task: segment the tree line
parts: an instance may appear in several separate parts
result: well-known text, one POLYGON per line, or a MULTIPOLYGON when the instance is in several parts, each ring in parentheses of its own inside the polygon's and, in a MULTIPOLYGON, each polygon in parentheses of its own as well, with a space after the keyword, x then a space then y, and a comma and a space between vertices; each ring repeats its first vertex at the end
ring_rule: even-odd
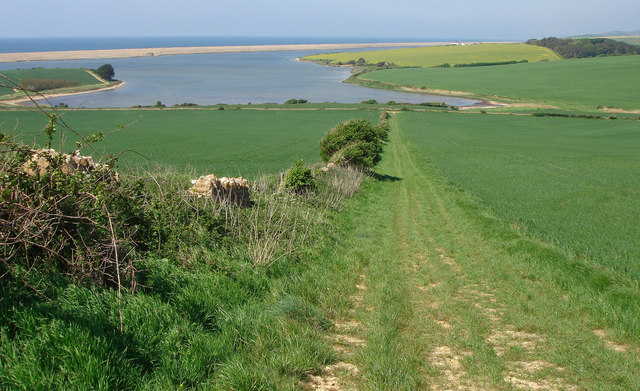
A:
POLYGON ((554 37, 548 37, 540 39, 531 39, 525 42, 528 44, 546 47, 554 51, 564 58, 583 58, 601 56, 628 55, 640 54, 640 46, 632 45, 627 43, 606 38, 576 39, 562 39, 554 37))

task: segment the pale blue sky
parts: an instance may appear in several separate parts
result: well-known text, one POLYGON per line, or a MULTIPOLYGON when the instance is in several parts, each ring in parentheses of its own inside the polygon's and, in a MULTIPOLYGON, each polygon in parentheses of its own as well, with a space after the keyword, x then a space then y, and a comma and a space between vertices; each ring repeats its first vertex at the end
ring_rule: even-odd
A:
POLYGON ((640 0, 546 0, 530 1, 506 0, 486 1, 374 0, 360 1, 350 0, 274 0, 264 1, 174 0, 170 1, 156 0, 31 0, 5 2, 0 17, 0 37, 145 36, 290 36, 420 38, 503 39, 517 40, 550 36, 563 36, 619 30, 640 30, 640 0))

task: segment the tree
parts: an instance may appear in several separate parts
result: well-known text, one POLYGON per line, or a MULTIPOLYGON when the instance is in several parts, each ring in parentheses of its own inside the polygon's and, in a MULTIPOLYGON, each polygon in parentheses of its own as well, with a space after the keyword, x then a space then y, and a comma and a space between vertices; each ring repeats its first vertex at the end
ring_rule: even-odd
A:
POLYGON ((96 69, 95 72, 96 74, 103 79, 109 81, 114 81, 113 76, 114 78, 115 72, 113 66, 110 64, 105 64, 96 69))
POLYGON ((358 59, 356 63, 357 66, 364 66, 366 64, 366 60, 362 57, 358 59))

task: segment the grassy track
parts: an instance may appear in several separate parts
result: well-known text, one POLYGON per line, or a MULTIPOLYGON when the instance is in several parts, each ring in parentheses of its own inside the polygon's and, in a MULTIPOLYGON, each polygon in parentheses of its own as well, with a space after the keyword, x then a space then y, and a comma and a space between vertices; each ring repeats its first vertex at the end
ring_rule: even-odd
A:
POLYGON ((352 298, 354 311, 338 321, 352 326, 339 331, 351 337, 341 346, 343 365, 356 365, 360 371, 328 371, 327 376, 337 376, 347 388, 370 390, 460 389, 477 390, 559 390, 596 389, 600 390, 633 389, 640 387, 640 364, 638 360, 638 341, 629 336, 624 338, 613 314, 607 312, 607 305, 599 301, 600 291, 581 280, 576 271, 562 266, 562 251, 552 244, 533 240, 504 224, 473 197, 446 183, 439 170, 423 158, 424 151, 413 143, 420 129, 413 129, 403 112, 392 120, 391 140, 379 171, 381 177, 354 206, 353 228, 345 245, 361 264, 363 276, 352 298))
MULTIPOLYGON (((24 69, 0 71, 0 73, 8 77, 12 80, 18 83, 23 79, 29 78, 38 79, 74 80, 78 81, 80 86, 87 86, 103 84, 86 70, 74 68, 64 68, 49 69, 41 68, 34 68, 32 69, 24 69)), ((8 88, 0 87, 0 98, 4 95, 10 95, 14 93, 14 91, 8 88)), ((5 80, 0 80, 0 84, 7 84, 5 80)))
POLYGON ((498 66, 461 68, 400 69, 394 69, 372 72, 357 76, 360 80, 386 83, 393 85, 454 91, 462 91, 485 97, 532 101, 560 106, 567 105, 589 109, 595 109, 597 105, 632 110, 640 110, 640 98, 636 86, 640 84, 640 56, 608 57, 498 66))
POLYGON ((305 59, 313 61, 329 61, 334 64, 338 62, 346 63, 351 60, 357 61, 362 56, 368 63, 389 62, 401 66, 434 67, 447 62, 451 65, 484 62, 518 61, 526 59, 530 62, 535 62, 545 60, 551 61, 560 59, 557 54, 546 48, 523 44, 483 44, 479 45, 455 46, 441 46, 356 52, 319 54, 305 57, 305 59))
MULTIPOLYGON (((129 125, 122 130, 106 137, 100 144, 101 152, 114 153, 136 151, 122 154, 121 165, 126 167, 136 163, 169 165, 181 171, 188 167, 204 172, 228 176, 242 176, 252 178, 262 173, 274 173, 289 167, 296 158, 302 158, 308 163, 318 161, 318 141, 327 131, 340 122, 356 117, 362 117, 373 121, 377 120, 378 112, 328 110, 324 111, 174 110, 100 110, 96 111, 69 111, 62 117, 69 126, 86 137, 99 131, 106 132, 117 128, 119 124, 129 125)), ((25 141, 30 141, 42 131, 47 119, 38 113, 26 111, 0 111, 0 131, 21 134, 25 141)), ((73 150, 76 139, 70 133, 65 143, 67 150, 73 150)), ((40 137, 41 146, 46 141, 40 137)))

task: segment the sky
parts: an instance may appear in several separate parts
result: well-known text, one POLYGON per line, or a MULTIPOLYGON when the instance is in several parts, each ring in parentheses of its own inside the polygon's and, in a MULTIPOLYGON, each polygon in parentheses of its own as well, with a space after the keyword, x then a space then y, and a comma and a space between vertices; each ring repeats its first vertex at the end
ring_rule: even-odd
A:
POLYGON ((0 38, 25 37, 174 36, 283 36, 306 37, 364 37, 446 39, 488 39, 523 40, 548 36, 565 36, 621 30, 628 31, 640 29, 640 0, 539 0, 535 1, 505 0, 461 0, 457 1, 405 0, 267 0, 222 1, 216 0, 54 0, 6 1, 0 16, 0 38))

